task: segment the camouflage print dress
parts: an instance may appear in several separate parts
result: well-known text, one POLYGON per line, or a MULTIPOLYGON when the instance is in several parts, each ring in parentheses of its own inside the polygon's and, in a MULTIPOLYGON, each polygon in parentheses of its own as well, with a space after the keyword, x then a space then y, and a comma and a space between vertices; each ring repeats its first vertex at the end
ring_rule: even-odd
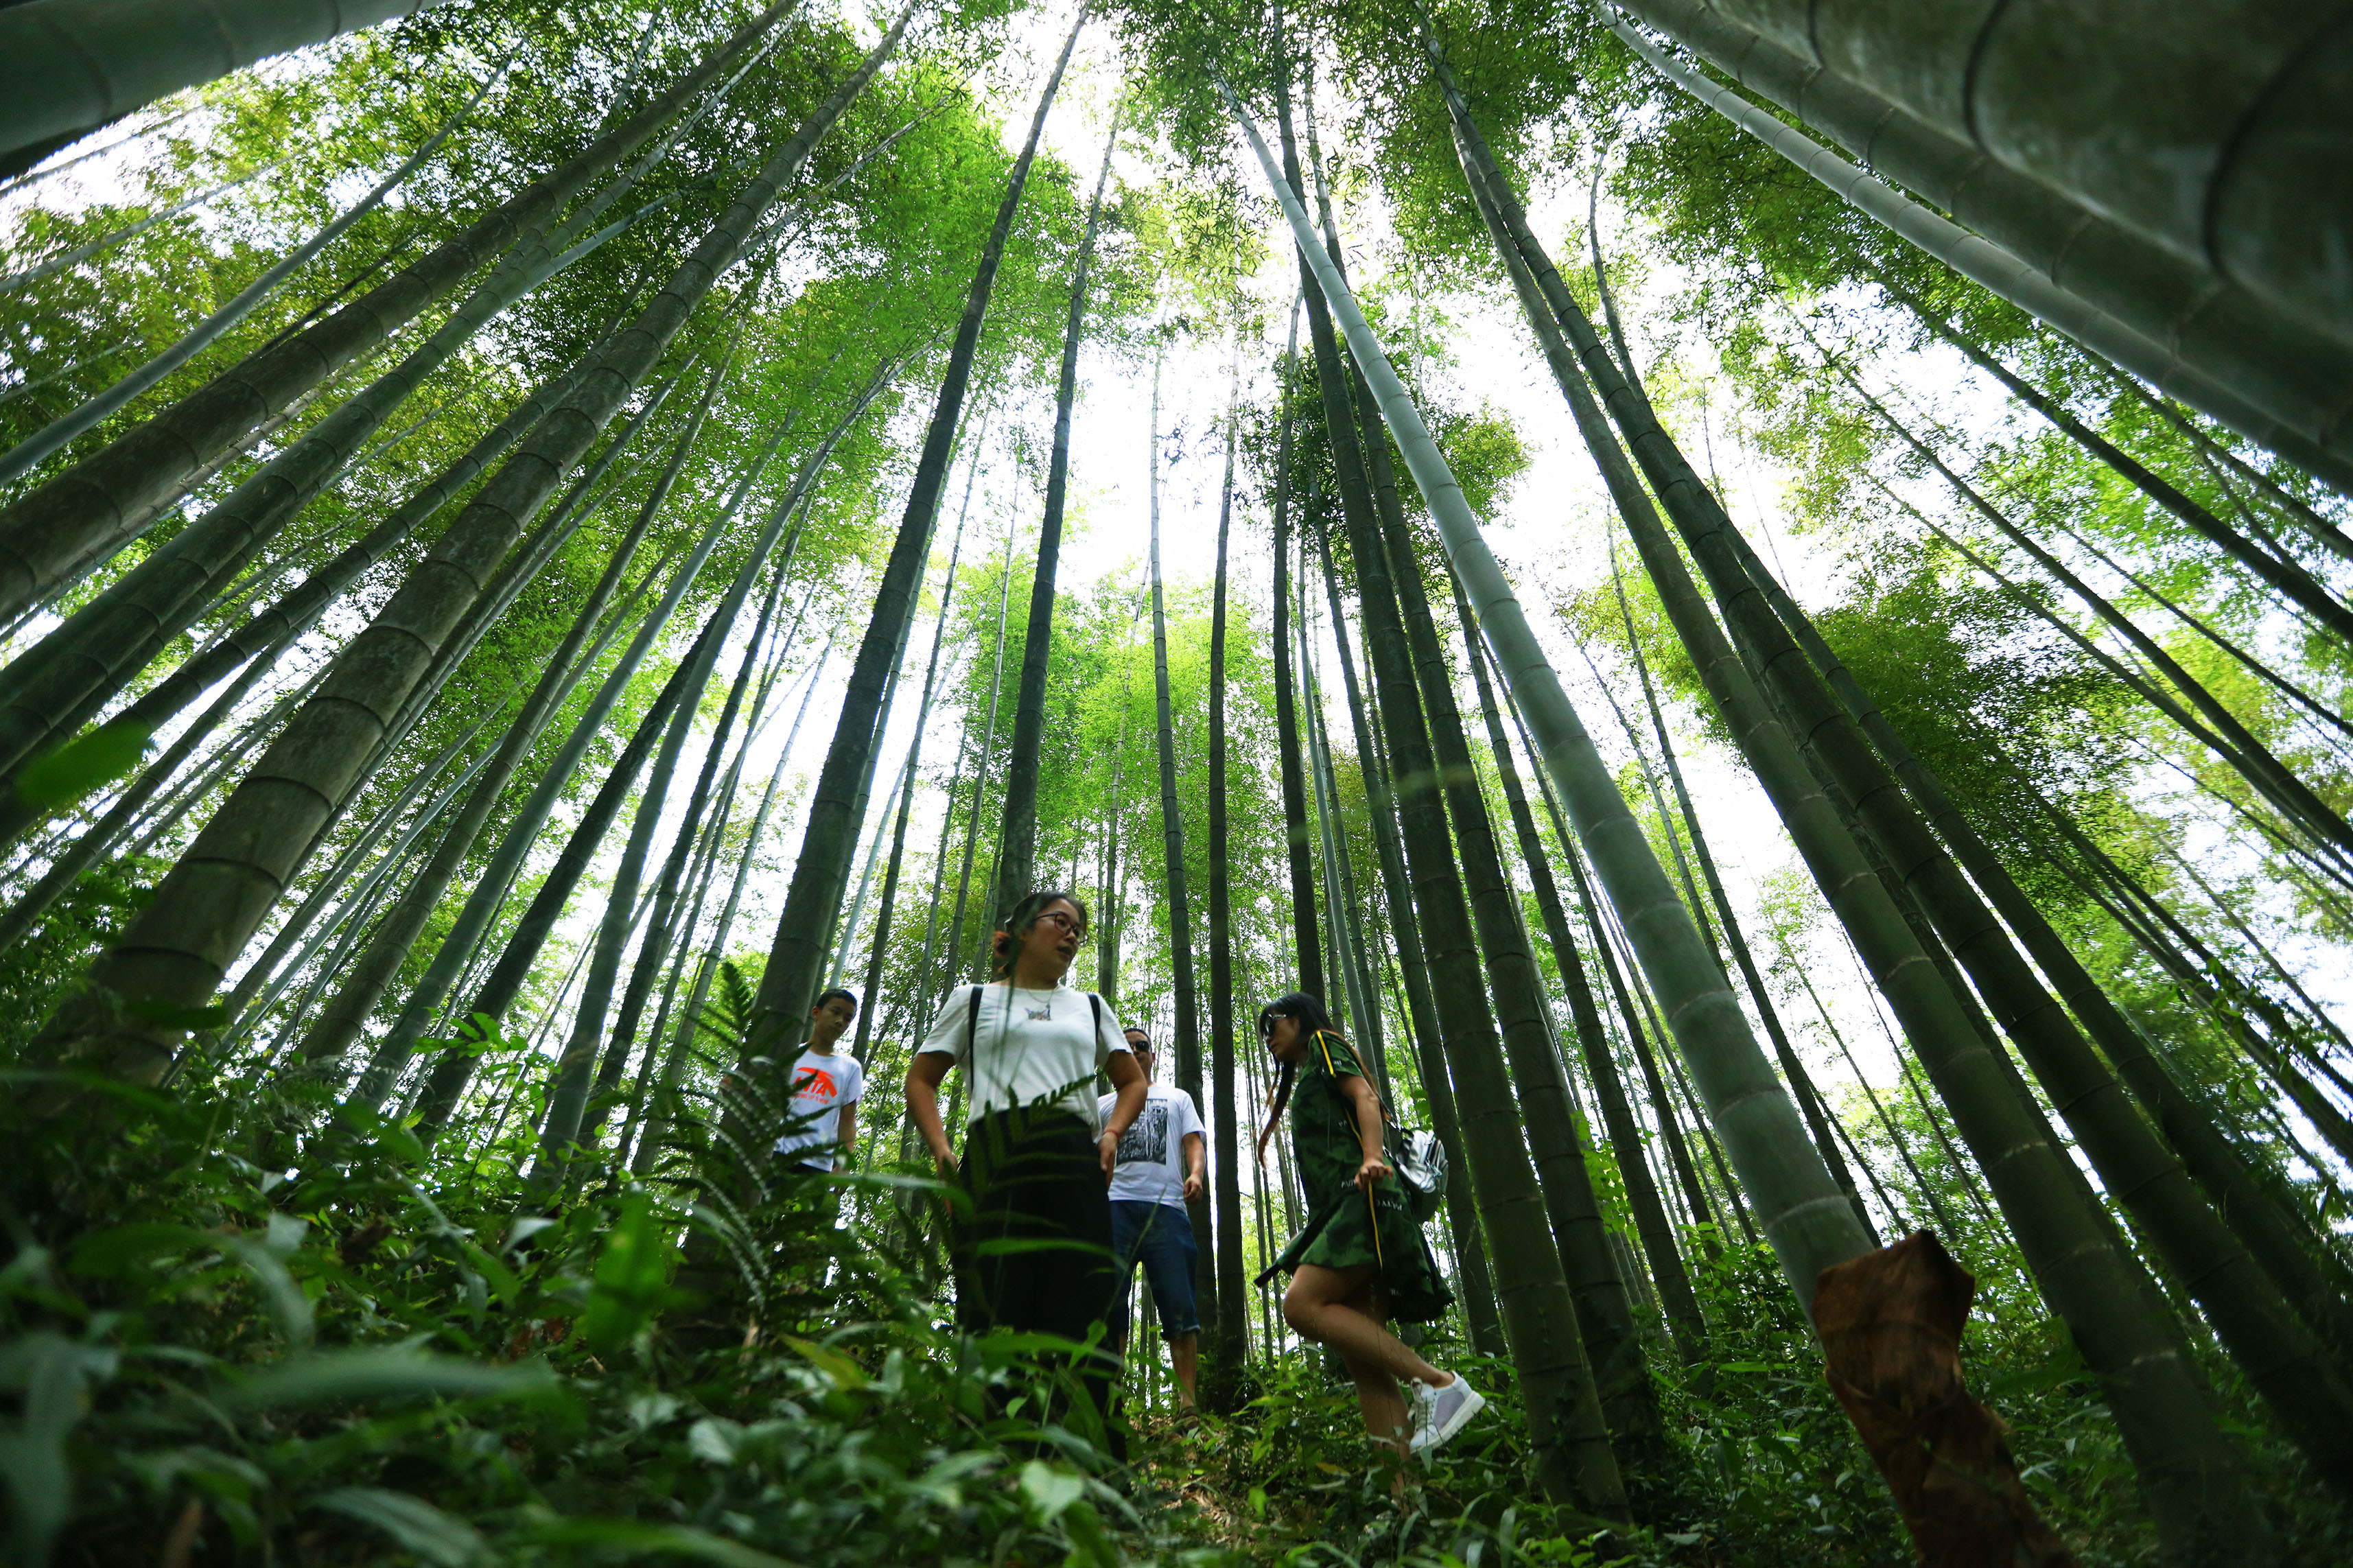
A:
POLYGON ((1354 1181, 1364 1154, 1353 1108, 1340 1089, 1339 1079, 1365 1076, 1349 1044, 1336 1033, 1322 1030, 1314 1037, 1293 1089, 1287 1117, 1294 1156, 1310 1207, 1310 1221, 1273 1265, 1288 1274, 1305 1263, 1335 1269, 1375 1264, 1388 1289, 1393 1320, 1408 1324, 1430 1321, 1441 1317, 1453 1300, 1420 1226, 1412 1219, 1396 1178, 1377 1184, 1370 1194, 1357 1190, 1354 1181), (1318 1228, 1314 1222, 1329 1209, 1331 1217, 1318 1228))

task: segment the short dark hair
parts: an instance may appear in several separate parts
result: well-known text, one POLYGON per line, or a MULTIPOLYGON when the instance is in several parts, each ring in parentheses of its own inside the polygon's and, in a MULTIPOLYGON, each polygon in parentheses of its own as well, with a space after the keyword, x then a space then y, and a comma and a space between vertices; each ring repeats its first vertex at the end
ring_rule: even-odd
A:
POLYGON ((822 992, 812 1005, 812 1013, 825 1006, 828 1003, 837 998, 849 1003, 853 1017, 857 1013, 859 1006, 858 997, 847 988, 834 987, 822 992))
POLYGON ((1128 1025, 1124 1031, 1124 1036, 1141 1036, 1145 1037, 1137 1044, 1142 1049, 1157 1051, 1148 1031, 1140 1026, 1128 1025))

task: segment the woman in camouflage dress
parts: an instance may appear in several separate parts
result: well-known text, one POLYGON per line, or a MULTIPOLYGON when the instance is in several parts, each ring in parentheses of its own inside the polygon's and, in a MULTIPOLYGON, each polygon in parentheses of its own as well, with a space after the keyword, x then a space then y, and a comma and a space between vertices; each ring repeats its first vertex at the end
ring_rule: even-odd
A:
POLYGON ((1391 1321, 1421 1323, 1440 1318, 1453 1300, 1420 1226, 1413 1218, 1383 1153, 1384 1117, 1380 1101, 1346 1040, 1334 1030, 1319 1000, 1297 992, 1269 1005, 1260 1016, 1260 1030, 1280 1068, 1274 1105, 1258 1141, 1258 1159, 1286 1108, 1295 1161, 1312 1216, 1272 1265, 1292 1276, 1283 1301, 1284 1318, 1303 1338, 1335 1349, 1354 1379, 1368 1433, 1400 1454, 1430 1452, 1453 1436, 1483 1407, 1484 1400, 1459 1375, 1434 1368, 1388 1331, 1391 1321), (1401 1383, 1412 1388, 1415 1406, 1409 1429, 1401 1383))

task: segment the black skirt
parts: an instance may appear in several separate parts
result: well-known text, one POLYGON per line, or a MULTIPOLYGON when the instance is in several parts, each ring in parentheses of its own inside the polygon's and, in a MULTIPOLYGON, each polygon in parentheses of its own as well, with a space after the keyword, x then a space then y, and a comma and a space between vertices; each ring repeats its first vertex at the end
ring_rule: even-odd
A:
POLYGON ((971 1332, 995 1329, 1047 1333, 1082 1342, 1096 1321, 1105 1320, 1121 1283, 1113 1255, 1110 1207, 1095 1136, 1086 1121, 1065 1110, 1045 1108, 989 1113, 968 1128, 959 1179, 973 1201, 972 1216, 960 1227, 956 1271, 958 1322, 971 1332))

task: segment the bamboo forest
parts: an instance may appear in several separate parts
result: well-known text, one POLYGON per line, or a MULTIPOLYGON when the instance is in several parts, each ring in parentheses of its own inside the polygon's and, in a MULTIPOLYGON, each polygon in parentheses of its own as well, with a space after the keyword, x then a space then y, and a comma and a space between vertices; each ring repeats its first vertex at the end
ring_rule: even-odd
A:
POLYGON ((0 0, 0 1555, 26 1568, 607 1564, 1546 1568, 1617 1564, 2279 1565, 2353 1563, 2353 12, 2338 3, 1841 5, 1799 0, 0 0))

